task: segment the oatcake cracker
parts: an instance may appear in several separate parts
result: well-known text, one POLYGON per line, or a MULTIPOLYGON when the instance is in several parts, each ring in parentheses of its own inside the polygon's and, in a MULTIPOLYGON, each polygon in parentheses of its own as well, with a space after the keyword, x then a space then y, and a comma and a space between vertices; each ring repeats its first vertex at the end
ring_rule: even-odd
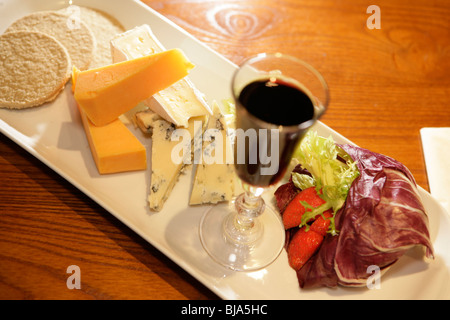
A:
POLYGON ((70 58, 65 47, 54 38, 39 32, 20 31, 6 33, 0 36, 0 108, 21 109, 37 106, 54 99, 64 87, 70 77, 71 71, 71 67, 70 58))
POLYGON ((66 48, 73 63, 78 69, 85 70, 89 68, 90 64, 93 59, 96 42, 93 33, 87 25, 80 20, 75 24, 68 19, 67 15, 53 11, 40 11, 25 16, 15 21, 12 25, 8 27, 5 33, 24 30, 29 31, 35 31, 47 34, 55 38, 66 48))
POLYGON ((103 11, 81 6, 72 5, 59 11, 57 11, 64 14, 75 20, 79 19, 85 23, 92 31, 97 42, 97 46, 92 63, 91 63, 90 68, 94 68, 112 64, 112 58, 111 54, 110 41, 116 34, 122 33, 126 30, 117 20, 103 11))

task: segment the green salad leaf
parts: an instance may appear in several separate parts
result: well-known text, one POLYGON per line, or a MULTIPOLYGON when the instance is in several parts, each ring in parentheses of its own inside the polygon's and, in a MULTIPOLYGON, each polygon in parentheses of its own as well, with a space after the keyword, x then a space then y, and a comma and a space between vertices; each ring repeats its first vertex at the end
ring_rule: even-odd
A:
POLYGON ((348 192, 355 178, 359 177, 359 171, 355 163, 347 153, 337 146, 332 137, 325 138, 318 135, 316 131, 310 131, 306 135, 295 152, 293 157, 297 159, 303 168, 307 169, 312 176, 298 173, 292 173, 292 179, 293 183, 302 190, 306 188, 314 186, 318 192, 319 196, 326 202, 323 205, 310 211, 306 211, 302 218, 301 228, 305 224, 311 219, 330 209, 334 211, 331 219, 330 230, 331 234, 337 234, 334 223, 334 216, 344 204, 346 200, 348 192))
POLYGON ((233 99, 229 98, 230 99, 223 99, 222 102, 223 106, 222 111, 225 115, 234 115, 236 114, 236 110, 235 103, 233 99))

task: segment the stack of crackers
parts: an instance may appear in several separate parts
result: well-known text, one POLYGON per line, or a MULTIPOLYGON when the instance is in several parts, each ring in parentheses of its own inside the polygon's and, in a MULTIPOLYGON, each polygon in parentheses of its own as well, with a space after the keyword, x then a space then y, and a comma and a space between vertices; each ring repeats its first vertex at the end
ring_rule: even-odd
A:
POLYGON ((72 5, 61 10, 53 11, 40 11, 27 15, 12 23, 0 37, 0 108, 21 109, 38 106, 55 99, 62 90, 71 77, 73 67, 82 70, 103 66, 112 63, 110 41, 113 36, 125 30, 119 22, 105 13, 94 9, 72 5))

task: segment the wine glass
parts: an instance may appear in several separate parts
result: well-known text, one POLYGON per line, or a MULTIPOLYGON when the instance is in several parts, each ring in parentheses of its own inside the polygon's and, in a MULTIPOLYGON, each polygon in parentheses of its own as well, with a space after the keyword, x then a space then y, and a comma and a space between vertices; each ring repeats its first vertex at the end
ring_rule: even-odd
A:
POLYGON ((206 212, 201 219, 199 231, 203 247, 214 260, 224 266, 237 271, 253 271, 266 267, 278 257, 285 244, 285 232, 280 214, 266 205, 261 195, 265 189, 277 183, 283 177, 290 162, 292 155, 305 133, 326 110, 329 99, 328 87, 322 76, 310 65, 294 57, 279 53, 270 54, 262 53, 246 60, 236 71, 232 79, 232 93, 236 107, 236 128, 234 144, 234 164, 237 175, 241 181, 244 192, 232 201, 215 205, 206 212))

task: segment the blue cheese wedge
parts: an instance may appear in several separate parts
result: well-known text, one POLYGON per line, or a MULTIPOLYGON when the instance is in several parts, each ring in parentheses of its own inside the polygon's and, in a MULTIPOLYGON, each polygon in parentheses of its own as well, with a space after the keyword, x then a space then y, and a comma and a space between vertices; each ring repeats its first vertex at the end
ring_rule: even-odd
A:
POLYGON ((208 116, 191 117, 188 124, 188 129, 184 129, 180 132, 185 132, 188 139, 189 148, 186 153, 182 153, 181 159, 175 159, 173 155, 173 150, 186 142, 182 136, 179 140, 173 138, 175 130, 179 129, 174 124, 167 121, 150 115, 147 119, 146 125, 152 128, 152 150, 151 179, 150 192, 148 198, 149 208, 154 211, 160 211, 163 207, 185 166, 192 163, 192 157, 195 151, 195 140, 202 135, 208 121, 208 116))
MULTIPOLYGON (((167 121, 172 123, 178 127, 187 127, 189 118, 204 115, 212 115, 212 111, 206 100, 204 95, 199 91, 188 77, 186 77, 171 86, 159 92, 143 102, 151 109, 167 121)), ((111 41, 111 49, 114 63, 141 57, 150 54, 161 52, 166 50, 160 42, 155 36, 148 25, 142 25, 115 36, 111 41)))
POLYGON ((202 157, 197 165, 190 198, 189 205, 209 204, 213 204, 225 201, 229 201, 233 198, 237 184, 237 178, 234 171, 233 156, 233 149, 229 134, 227 119, 221 112, 219 106, 214 101, 213 106, 214 114, 210 119, 203 138, 202 157))
POLYGON ((148 109, 145 110, 137 111, 134 115, 134 122, 139 128, 142 132, 151 136, 153 133, 153 129, 155 125, 155 121, 160 120, 165 120, 159 116, 159 115, 148 109))

